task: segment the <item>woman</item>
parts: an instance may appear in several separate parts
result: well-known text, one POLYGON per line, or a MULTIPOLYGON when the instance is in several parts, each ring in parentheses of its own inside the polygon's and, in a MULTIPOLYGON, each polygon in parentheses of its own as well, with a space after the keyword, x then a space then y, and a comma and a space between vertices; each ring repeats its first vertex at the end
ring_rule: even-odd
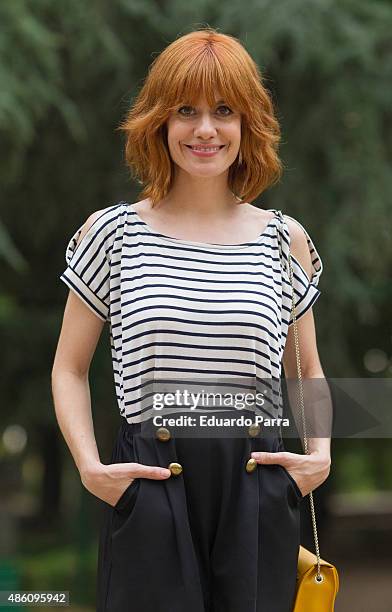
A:
MULTIPOLYGON (((328 477, 330 462, 330 439, 311 439, 309 456, 285 452, 279 429, 269 438, 259 425, 246 427, 242 436, 181 436, 172 426, 155 426, 150 435, 143 435, 143 428, 151 425, 156 414, 147 380, 189 377, 193 383, 202 378, 214 383, 229 379, 238 391, 249 377, 271 390, 268 380, 280 378, 282 362, 287 377, 296 377, 295 355, 290 314, 291 290, 285 262, 291 249, 303 377, 324 377, 317 352, 312 306, 320 292, 316 287, 323 265, 308 233, 298 221, 275 210, 261 210, 248 203, 281 177, 281 165, 276 152, 280 129, 256 64, 237 40, 209 28, 184 35, 167 47, 153 62, 148 77, 121 127, 126 133, 126 158, 135 178, 145 185, 140 202, 121 202, 93 213, 69 240, 66 253, 68 266, 61 277, 70 290, 53 369, 53 393, 58 423, 79 469, 83 485, 103 503, 104 517, 99 550, 97 590, 99 612, 208 612, 289 612, 293 606, 299 538, 299 505, 302 498, 328 477), (109 322, 116 394, 122 421, 109 466, 101 463, 93 431, 87 373, 104 322, 109 322)), ((275 408, 273 391, 261 412, 272 417, 281 416, 281 403, 275 408)), ((167 408, 160 416, 175 412, 167 408)))

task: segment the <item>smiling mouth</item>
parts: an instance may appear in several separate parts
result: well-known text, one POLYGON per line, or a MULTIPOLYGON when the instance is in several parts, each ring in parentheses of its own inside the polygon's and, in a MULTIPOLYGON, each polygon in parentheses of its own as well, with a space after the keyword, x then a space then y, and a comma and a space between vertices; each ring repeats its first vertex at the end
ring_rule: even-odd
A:
POLYGON ((204 152, 209 152, 219 150, 225 147, 226 145, 213 146, 209 147, 194 146, 185 144, 184 146, 191 149, 192 150, 204 152))

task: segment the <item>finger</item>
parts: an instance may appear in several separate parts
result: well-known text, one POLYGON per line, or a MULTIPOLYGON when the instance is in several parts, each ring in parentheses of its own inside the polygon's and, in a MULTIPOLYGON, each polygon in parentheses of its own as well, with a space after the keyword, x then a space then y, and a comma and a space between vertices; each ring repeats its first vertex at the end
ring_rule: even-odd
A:
POLYGON ((155 479, 165 479, 171 476, 171 472, 169 469, 156 466, 151 466, 140 464, 136 464, 139 472, 136 477, 155 479))
POLYGON ((156 466, 152 466, 134 462, 126 462, 118 464, 113 464, 112 468, 114 468, 123 475, 132 478, 138 478, 163 479, 167 478, 172 475, 169 469, 156 466))
POLYGON ((259 451, 255 451, 251 453, 251 457, 255 459, 257 463, 264 464, 276 464, 285 465, 289 463, 292 458, 292 453, 286 452, 288 451, 274 452, 259 451))

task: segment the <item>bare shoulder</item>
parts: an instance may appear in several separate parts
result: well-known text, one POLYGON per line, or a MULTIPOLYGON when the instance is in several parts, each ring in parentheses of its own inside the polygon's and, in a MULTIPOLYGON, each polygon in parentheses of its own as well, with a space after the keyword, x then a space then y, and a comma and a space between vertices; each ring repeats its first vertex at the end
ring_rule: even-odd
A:
POLYGON ((298 260, 310 278, 312 269, 312 260, 306 235, 301 226, 294 218, 289 218, 286 214, 284 216, 290 235, 290 250, 292 255, 298 260))
POLYGON ((86 220, 81 230, 81 232, 79 236, 77 242, 77 246, 88 231, 96 220, 97 220, 106 209, 101 209, 92 213, 86 220))

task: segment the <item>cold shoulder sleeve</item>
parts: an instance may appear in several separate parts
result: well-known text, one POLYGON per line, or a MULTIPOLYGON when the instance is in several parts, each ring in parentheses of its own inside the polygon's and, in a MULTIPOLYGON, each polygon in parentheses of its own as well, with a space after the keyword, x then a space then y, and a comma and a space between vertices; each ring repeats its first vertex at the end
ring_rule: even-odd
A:
POLYGON ((78 240, 86 222, 81 225, 74 233, 66 246, 65 257, 67 267, 59 277, 101 320, 106 322, 109 318, 110 302, 110 268, 111 254, 116 231, 116 207, 110 207, 103 210, 91 225, 78 244, 78 240))
MULTIPOLYGON (((297 320, 313 305, 321 293, 318 287, 320 277, 323 270, 323 266, 321 258, 308 232, 299 221, 288 215, 284 215, 285 219, 290 219, 296 223, 302 230, 306 237, 312 263, 310 279, 299 261, 294 257, 292 252, 290 252, 293 271, 293 280, 294 294, 295 314, 297 320)), ((290 244, 290 235, 287 223, 283 222, 282 242, 286 276, 285 286, 290 298, 286 306, 289 325, 293 323, 291 312, 291 305, 292 293, 288 270, 288 255, 290 244)))

